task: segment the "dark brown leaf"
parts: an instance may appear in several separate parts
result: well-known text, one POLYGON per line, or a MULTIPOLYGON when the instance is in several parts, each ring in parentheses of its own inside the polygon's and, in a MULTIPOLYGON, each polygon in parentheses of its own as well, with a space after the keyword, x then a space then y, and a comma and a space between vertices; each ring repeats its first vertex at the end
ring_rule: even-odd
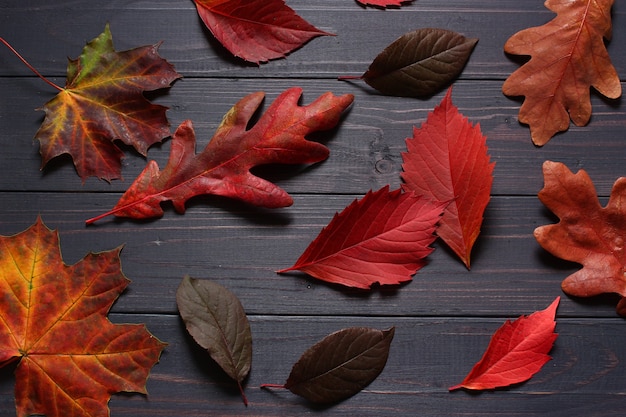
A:
POLYGON ((177 291, 176 298, 179 311, 189 333, 199 345, 207 350, 215 362, 233 379, 237 382, 244 402, 247 406, 247 400, 241 384, 250 371, 252 356, 252 337, 249 323, 243 307, 237 297, 226 288, 212 281, 195 279, 186 276, 182 281, 177 291))
MULTIPOLYGON (((359 78, 385 95, 409 97, 426 97, 434 94, 446 86, 460 74, 479 39, 467 38, 457 33, 448 30, 432 28, 423 28, 405 34, 384 49, 374 60, 367 71, 359 78)), ((340 77, 340 79, 350 79, 354 77, 340 77)))
POLYGON ((281 386, 268 384, 263 387, 279 387, 288 389, 295 394, 301 396, 314 403, 326 404, 338 402, 354 395, 368 385, 382 372, 387 360, 392 339, 395 331, 395 327, 385 330, 380 330, 362 327, 352 327, 335 332, 326 337, 308 349, 295 364, 285 384, 281 386))

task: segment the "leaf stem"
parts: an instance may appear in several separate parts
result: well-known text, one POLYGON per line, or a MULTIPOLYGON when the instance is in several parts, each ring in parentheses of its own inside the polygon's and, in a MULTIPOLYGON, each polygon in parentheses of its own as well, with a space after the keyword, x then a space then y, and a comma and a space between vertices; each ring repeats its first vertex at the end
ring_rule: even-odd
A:
POLYGON ((269 383, 267 384, 262 384, 261 383, 260 388, 265 389, 273 388, 280 389, 286 389, 285 385, 283 384, 273 384, 269 383))
POLYGON ((40 73, 30 64, 4 39, 0 36, 0 42, 3 44, 14 54, 36 75, 45 82, 54 88, 60 91, 64 91, 64 89, 46 78, 40 73))
POLYGON ((361 75, 357 76, 353 75, 348 75, 344 76, 340 76, 336 79, 342 81, 347 80, 358 80, 363 79, 363 76, 361 75))

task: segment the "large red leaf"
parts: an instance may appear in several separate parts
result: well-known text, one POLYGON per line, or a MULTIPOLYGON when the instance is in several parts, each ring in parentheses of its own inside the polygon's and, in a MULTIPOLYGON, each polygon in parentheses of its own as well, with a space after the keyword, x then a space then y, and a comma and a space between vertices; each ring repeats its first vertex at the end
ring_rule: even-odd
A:
POLYGON ((151 161, 121 198, 112 211, 86 221, 90 223, 111 214, 139 219, 162 216, 163 212, 160 203, 171 199, 177 212, 184 213, 186 201, 191 197, 203 194, 214 194, 238 199, 254 205, 268 207, 283 207, 291 205, 293 200, 286 192, 277 186, 252 174, 249 169, 257 165, 275 163, 301 164, 318 162, 327 158, 329 151, 324 145, 306 140, 305 136, 315 131, 329 129, 337 124, 342 113, 353 101, 353 95, 337 97, 330 93, 325 93, 309 105, 299 107, 298 102, 302 92, 300 88, 292 88, 281 94, 251 129, 247 130, 248 124, 264 98, 264 93, 259 92, 248 95, 239 102, 227 113, 212 139, 200 154, 195 154, 195 134, 190 121, 183 122, 173 136, 169 160, 164 170, 160 171, 156 161, 151 161))
POLYGON ((299 16, 281 0, 194 0, 200 17, 213 34, 232 54, 245 60, 256 63, 265 62, 271 59, 282 58, 288 53, 300 47, 314 37, 330 34, 317 29, 299 16))
POLYGON ((391 191, 387 186, 375 192, 368 192, 362 200, 356 200, 333 218, 329 225, 325 227, 292 267, 277 271, 281 273, 298 269, 322 280, 351 287, 366 289, 376 283, 385 284, 397 284, 411 280, 411 276, 425 264, 424 258, 434 250, 429 246, 435 238, 433 233, 442 213, 444 204, 417 197, 411 193, 403 193, 399 190, 391 191))
POLYGON ((42 156, 42 166, 61 154, 71 154, 77 172, 83 180, 92 175, 107 180, 120 178, 122 152, 113 142, 119 139, 145 156, 148 147, 171 135, 165 107, 153 104, 143 96, 143 92, 167 87, 180 76, 169 63, 160 57, 157 52, 159 44, 118 52, 114 51, 111 33, 107 24, 104 32, 86 45, 81 56, 68 64, 66 87, 43 107, 46 116, 35 137, 40 143, 40 152, 42 156))
MULTIPOLYGON (((534 234, 539 244, 552 254, 563 259, 581 264, 583 268, 566 278, 562 283, 562 288, 569 296, 588 297, 606 293, 617 293, 626 298, 626 282, 624 278, 626 269, 626 252, 623 245, 626 240, 626 209, 624 203, 626 199, 626 178, 619 178, 614 185, 607 205, 603 208, 598 199, 594 185, 587 173, 583 169, 574 175, 564 164, 550 161, 546 161, 543 166, 544 178, 544 187, 539 194, 540 201, 559 218, 559 223, 536 228, 534 234)), ((626 315, 624 298, 617 307, 620 314, 626 315)))
POLYGON ((473 126, 458 110, 451 102, 451 87, 439 106, 430 113, 426 122, 419 129, 414 127, 414 136, 406 141, 408 152, 402 154, 404 171, 401 175, 404 181, 403 188, 438 201, 449 202, 436 232, 469 268, 471 250, 479 234, 483 219, 483 214, 490 199, 490 193, 493 180, 492 174, 495 163, 490 163, 490 158, 487 152, 486 139, 481 133, 479 125, 473 126))
POLYGON ((547 309, 536 312, 527 317, 523 316, 512 322, 508 320, 494 334, 484 355, 462 382, 448 389, 453 390, 463 388, 475 390, 481 390, 507 386, 525 381, 529 379, 540 370, 543 365, 551 359, 548 353, 552 348, 558 334, 554 333, 556 311, 561 297, 557 297, 547 309))
POLYGON ((108 417, 107 403, 113 393, 124 391, 146 393, 145 382, 152 367, 157 361, 165 345, 148 332, 143 325, 110 323, 106 315, 113 302, 129 283, 121 271, 119 256, 120 248, 105 252, 89 254, 76 264, 68 266, 63 263, 59 247, 58 233, 48 229, 39 218, 36 223, 25 231, 14 236, 0 236, 0 356, 0 367, 14 360, 20 360, 15 373, 16 383, 15 389, 17 416, 44 415, 51 417, 108 417))
POLYGON ((604 45, 604 39, 610 39, 612 30, 611 11, 613 0, 547 0, 544 5, 558 15, 543 26, 525 29, 513 35, 504 45, 505 52, 518 55, 531 56, 530 60, 512 74, 502 86, 503 93, 510 96, 525 96, 525 100, 519 111, 519 121, 529 125, 533 142, 540 146, 545 144, 558 132, 568 130, 570 118, 578 126, 586 125, 591 116, 590 86, 609 98, 615 99, 621 95, 621 82, 604 45))

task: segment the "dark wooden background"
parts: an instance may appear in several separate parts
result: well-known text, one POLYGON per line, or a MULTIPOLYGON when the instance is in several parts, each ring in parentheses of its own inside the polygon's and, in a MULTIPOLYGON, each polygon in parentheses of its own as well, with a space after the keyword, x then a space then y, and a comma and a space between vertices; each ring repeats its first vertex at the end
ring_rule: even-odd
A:
MULTIPOLYGON (((328 161, 309 167, 280 166, 259 170, 293 195, 296 204, 281 210, 266 210, 215 197, 193 198, 185 215, 176 214, 169 205, 163 218, 145 222, 111 218, 87 228, 83 220, 110 209, 147 162, 129 149, 123 166, 124 181, 104 182, 92 178, 82 183, 68 158, 59 158, 40 172, 41 161, 33 137, 44 116, 36 110, 57 93, 33 75, 8 50, 0 48, 0 235, 11 235, 26 229, 40 214, 47 226, 59 230, 64 261, 72 265, 88 252, 108 250, 123 244, 122 269, 133 282, 112 308, 110 319, 115 322, 141 322, 168 345, 148 382, 149 395, 115 394, 110 402, 111 416, 394 416, 624 416, 626 405, 626 323, 614 313, 616 298, 609 296, 586 300, 563 297, 558 311, 557 338, 550 362, 530 381, 510 388, 476 394, 463 391, 448 393, 448 387, 461 381, 482 354, 492 333, 507 319, 545 308, 560 294, 560 281, 579 267, 557 259, 542 250, 531 235, 535 227, 556 221, 535 196, 543 184, 541 167, 544 160, 563 161, 571 170, 587 169, 604 202, 615 180, 626 173, 626 113, 620 99, 614 102, 592 94, 593 116, 588 127, 574 127, 539 149, 530 142, 529 129, 516 121, 520 102, 501 95, 502 82, 521 62, 503 54, 503 44, 515 31, 545 23, 553 17, 540 0, 417 0, 399 10, 362 9, 354 0, 286 0, 307 21, 338 36, 317 38, 286 58, 256 67, 231 58, 203 26, 191 0, 3 0, 0 4, 0 33, 36 67, 58 84, 64 85, 67 57, 77 58, 85 43, 101 33, 108 21, 117 51, 164 41, 159 51, 185 77, 166 92, 149 95, 155 102, 171 107, 168 113, 173 129, 186 118, 193 121, 201 148, 210 138, 225 112, 244 95, 261 90, 267 92, 266 105, 289 86, 303 87, 303 104, 326 92, 355 94, 355 102, 337 129, 318 136, 332 150, 328 161), (388 184, 398 188, 404 140, 442 98, 445 91, 425 100, 381 96, 362 83, 337 82, 337 75, 360 75, 383 48, 406 32, 423 27, 440 27, 480 39, 461 77, 454 84, 452 100, 473 123, 480 123, 495 167, 493 193, 469 272, 439 241, 427 265, 406 286, 363 293, 330 286, 302 275, 276 275, 274 271, 291 265, 334 214, 368 191, 388 184), (287 391, 262 391, 260 383, 284 383, 292 365, 306 348, 329 333, 350 326, 397 327, 386 369, 365 391, 333 407, 315 408, 287 391), (237 294, 250 317, 253 335, 253 367, 245 388, 251 404, 244 408, 235 386, 187 336, 176 309, 174 292, 185 274, 217 281, 237 294)), ((619 75, 626 75, 626 13, 621 2, 613 7, 614 32, 608 48, 619 75)), ((15 416, 12 368, 0 370, 0 417, 15 416)), ((166 163, 170 143, 151 148, 147 158, 166 163)))

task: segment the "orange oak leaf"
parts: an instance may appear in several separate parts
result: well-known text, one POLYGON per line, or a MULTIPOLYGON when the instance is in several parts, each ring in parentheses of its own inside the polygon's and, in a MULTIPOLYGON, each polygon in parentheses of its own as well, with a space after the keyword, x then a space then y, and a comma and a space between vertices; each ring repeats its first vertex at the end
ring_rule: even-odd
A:
POLYGON ((143 96, 143 92, 165 88, 180 76, 169 63, 160 57, 157 51, 159 44, 141 47, 116 53, 113 46, 111 33, 108 24, 103 33, 88 43, 79 58, 68 62, 66 87, 44 106, 45 118, 35 137, 39 141, 43 167, 52 159, 62 154, 70 154, 78 174, 83 180, 92 175, 108 181, 121 178, 121 161, 123 153, 113 141, 120 140, 145 156, 148 148, 171 134, 165 113, 167 108, 151 103, 143 96))
POLYGON ((393 285, 412 280, 411 276, 425 264, 424 258, 434 250, 429 246, 435 239, 434 233, 445 204, 431 201, 425 198, 416 197, 413 193, 403 193, 399 190, 390 191, 388 186, 375 192, 369 191, 363 199, 355 201, 335 216, 308 247, 292 267, 277 271, 278 273, 299 270, 321 280, 356 288, 367 289, 376 283, 383 285, 393 285))
POLYGON ((257 64, 278 58, 283 58, 288 53, 300 47, 314 37, 332 34, 317 29, 302 18, 282 0, 194 0, 199 15, 206 26, 223 46, 234 55, 243 59, 257 64))
POLYGON ((402 154, 403 160, 403 188, 437 201, 450 202, 446 208, 436 233, 459 257, 469 270, 471 250, 479 234, 483 219, 483 214, 489 202, 495 163, 490 163, 490 158, 487 152, 486 139, 482 134, 479 125, 473 126, 458 110, 451 102, 451 87, 439 106, 434 109, 420 128, 415 128, 413 137, 406 140, 408 152, 402 154))
POLYGON ((525 96, 525 100, 520 109, 519 121, 529 125, 533 142, 539 146, 546 144, 555 134, 568 129, 570 117, 576 126, 585 126, 591 117, 590 86, 608 98, 615 99, 621 95, 621 83, 604 44, 604 39, 610 39, 612 30, 611 11, 613 0, 575 0, 569 1, 547 0, 544 6, 558 14, 554 19, 542 26, 526 29, 515 34, 505 44, 504 51, 511 54, 531 56, 531 60, 514 72, 504 83, 502 89, 504 94, 510 96, 525 96))
POLYGON ((157 361, 165 345, 147 331, 144 325, 110 323, 106 315, 113 302, 129 283, 121 271, 119 256, 121 248, 99 253, 91 253, 74 265, 65 265, 62 260, 57 233, 47 228, 39 217, 35 224, 23 232, 13 236, 0 236, 0 314, 0 367, 17 360, 15 395, 18 416, 43 415, 50 417, 106 417, 109 413, 107 404, 112 394, 121 391, 146 393, 145 383, 151 368, 157 361))
POLYGON ((335 96, 331 93, 325 93, 309 105, 299 106, 298 101, 302 93, 301 88, 291 88, 280 95, 267 110, 253 127, 247 130, 248 124, 264 98, 264 93, 259 92, 248 95, 237 103, 225 116, 212 139, 200 154, 195 154, 195 134, 190 121, 183 122, 174 134, 168 164, 161 172, 155 161, 151 161, 110 212, 87 220, 88 225, 110 214, 138 219, 163 216, 162 202, 171 200, 176 210, 183 214, 185 210, 185 202, 191 197, 204 194, 214 194, 238 199, 253 205, 273 208, 289 206, 294 201, 286 192, 274 184, 251 174, 250 169, 257 165, 275 163, 301 164, 318 162, 327 158, 329 151, 324 145, 306 140, 305 136, 315 131, 329 129, 337 124, 342 113, 353 101, 353 95, 335 96))
POLYGON ((462 388, 477 390, 493 389, 523 382, 529 379, 541 369, 551 358, 548 354, 558 336, 554 331, 556 325, 555 317, 560 298, 558 296, 549 307, 544 310, 536 312, 528 316, 522 316, 513 322, 507 320, 493 335, 486 351, 481 359, 460 384, 450 387, 450 391, 462 388))
MULTIPOLYGON (((543 163, 544 187, 537 195, 543 204, 560 219, 559 223, 537 227, 534 232, 535 238, 542 247, 553 255, 563 259, 581 264, 583 268, 566 278, 562 283, 562 290, 569 295, 580 297, 589 297, 605 293, 616 293, 626 298, 626 251, 625 247, 626 235, 626 178, 619 178, 613 186, 610 198, 606 206, 602 208, 591 179, 583 169, 574 175, 563 163, 548 161, 543 163)), ((618 307, 618 313, 625 315, 623 297, 618 307)))

